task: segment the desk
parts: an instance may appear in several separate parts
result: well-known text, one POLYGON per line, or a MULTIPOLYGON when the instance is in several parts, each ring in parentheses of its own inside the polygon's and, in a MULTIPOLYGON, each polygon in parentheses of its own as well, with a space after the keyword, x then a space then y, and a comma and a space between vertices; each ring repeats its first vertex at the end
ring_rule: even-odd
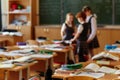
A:
POLYGON ((23 40, 23 36, 8 36, 0 35, 0 40, 4 40, 8 42, 7 43, 6 45, 8 46, 15 45, 17 41, 18 42, 22 42, 23 40))
MULTIPOLYGON (((102 77, 97 79, 97 80, 112 80, 118 78, 118 75, 115 74, 105 74, 105 76, 102 77)), ((59 74, 59 73, 57 73, 52 75, 52 78, 54 79, 55 78, 55 79, 63 79, 63 80, 66 80, 66 77, 69 77, 70 75, 69 74, 59 74)), ((82 62, 81 64, 83 64, 83 67, 85 67, 88 64, 95 61, 82 62)), ((115 66, 115 64, 119 64, 116 61, 115 63, 114 62, 111 62, 112 66, 115 66), (114 63, 114 64, 113 63, 114 63)))
POLYGON ((30 67, 31 71, 35 71, 41 73, 39 72, 44 72, 43 76, 44 74, 44 77, 48 69, 48 67, 53 71, 54 71, 53 64, 53 59, 54 55, 51 57, 47 58, 43 58, 39 57, 41 58, 38 57, 34 57, 34 59, 38 61, 38 63, 30 67))
POLYGON ((26 80, 28 80, 30 77, 30 66, 31 66, 37 63, 35 60, 34 62, 28 63, 22 66, 16 66, 13 68, 9 68, 11 69, 4 68, 0 69, 0 75, 1 74, 5 73, 3 74, 6 74, 3 76, 5 77, 1 79, 0 77, 0 80, 22 80, 24 78, 26 80), (2 69, 4 71, 1 72, 2 69))
MULTIPOLYGON (((67 47, 60 50, 54 50, 54 48, 52 49, 46 48, 48 49, 44 48, 39 48, 39 50, 49 50, 54 52, 58 55, 54 57, 54 62, 56 62, 62 64, 67 64, 67 62, 69 55, 70 51, 72 48, 68 46, 67 47)), ((73 57, 72 55, 71 57, 73 57)))
MULTIPOLYGON (((99 80, 113 80, 119 77, 117 76, 119 75, 110 74, 106 74, 104 77, 96 79, 99 80)), ((66 80, 66 76, 67 77, 70 75, 59 74, 55 74, 52 76, 53 80, 56 79, 61 79, 66 80)))
MULTIPOLYGON (((50 55, 48 54, 49 55, 45 54, 39 54, 41 53, 35 54, 28 54, 30 53, 27 54, 16 55, 17 53, 13 55, 14 54, 10 55, 7 55, 11 53, 7 52, 8 53, 4 53, 0 55, 2 57, 14 58, 12 59, 24 56, 28 56, 32 58, 33 58, 33 59, 38 61, 39 62, 34 65, 30 67, 31 71, 42 72, 44 72, 44 76, 45 74, 48 69, 49 66, 52 70, 54 70, 53 65, 53 57, 56 56, 56 53, 54 53, 50 55)), ((18 53, 19 54, 19 50, 18 53)), ((23 49, 23 51, 24 51, 24 50, 23 49)))

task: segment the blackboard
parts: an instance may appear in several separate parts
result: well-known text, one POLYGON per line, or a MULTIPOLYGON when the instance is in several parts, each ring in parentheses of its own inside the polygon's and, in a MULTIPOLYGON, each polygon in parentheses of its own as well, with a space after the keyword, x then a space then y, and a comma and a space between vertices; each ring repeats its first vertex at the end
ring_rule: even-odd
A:
POLYGON ((94 14, 95 13, 97 15, 97 19, 99 24, 112 24, 112 1, 110 0, 73 0, 75 1, 71 0, 63 0, 65 1, 64 6, 64 11, 65 11, 64 15, 68 12, 73 12, 75 14, 82 9, 83 6, 86 5, 90 6, 92 9, 94 14))
POLYGON ((120 0, 115 0, 115 24, 120 24, 120 0))
POLYGON ((61 13, 60 14, 61 9, 61 5, 60 0, 40 0, 40 4, 38 5, 40 5, 39 9, 40 13, 39 11, 40 15, 40 24, 60 24, 61 19, 60 21, 61 13))
POLYGON ((2 20, 1 15, 2 17, 1 6, 1 0, 0 1, 0 32, 2 28, 2 20))
POLYGON ((61 24, 63 23, 65 19, 65 15, 69 12, 71 12, 75 15, 77 12, 81 11, 82 7, 85 5, 87 5, 91 7, 93 11, 97 16, 98 25, 99 24, 113 24, 113 21, 116 23, 114 24, 120 24, 120 7, 119 3, 120 5, 120 0, 114 0, 115 1, 114 4, 116 6, 113 6, 113 0, 44 0, 40 0, 40 24, 61 24), (113 8, 115 8, 114 11, 115 11, 113 14, 113 8), (116 20, 112 20, 114 19, 116 20))

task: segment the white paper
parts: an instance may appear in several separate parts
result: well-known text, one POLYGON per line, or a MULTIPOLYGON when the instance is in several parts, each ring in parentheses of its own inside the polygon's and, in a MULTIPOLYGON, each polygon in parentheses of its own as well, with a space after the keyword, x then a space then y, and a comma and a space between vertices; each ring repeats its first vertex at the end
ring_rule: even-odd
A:
POLYGON ((99 53, 91 58, 94 60, 95 59, 99 59, 103 57, 105 57, 103 56, 107 53, 104 52, 100 52, 102 53, 99 53))
POLYGON ((97 64, 108 65, 110 65, 110 61, 96 61, 97 64))
POLYGON ((38 48, 38 46, 36 45, 27 45, 23 46, 17 46, 21 49, 25 49, 28 48, 26 49, 31 48, 38 48))
POLYGON ((114 73, 116 74, 120 74, 120 70, 118 70, 114 73))
POLYGON ((14 61, 19 62, 24 62, 32 58, 31 56, 23 56, 25 57, 21 57, 14 60, 14 61))
POLYGON ((118 70, 115 69, 104 66, 103 66, 97 71, 105 73, 114 73, 118 70))
POLYGON ((0 68, 12 68, 16 65, 13 64, 0 64, 0 68))
POLYGON ((99 73, 87 72, 82 72, 76 76, 86 76, 96 78, 100 78, 104 76, 106 74, 104 73, 99 73))
POLYGON ((120 53, 120 48, 115 48, 117 49, 113 49, 109 50, 109 52, 118 53, 120 53))
POLYGON ((33 58, 49 58, 53 57, 53 55, 43 54, 34 54, 30 56, 33 58))
POLYGON ((113 55, 109 53, 103 52, 100 53, 92 57, 93 61, 95 59, 105 58, 109 58, 113 60, 119 61, 119 57, 113 55))
POLYGON ((100 66, 94 63, 91 63, 87 65, 84 69, 89 70, 93 70, 91 71, 97 72, 100 68, 100 66))

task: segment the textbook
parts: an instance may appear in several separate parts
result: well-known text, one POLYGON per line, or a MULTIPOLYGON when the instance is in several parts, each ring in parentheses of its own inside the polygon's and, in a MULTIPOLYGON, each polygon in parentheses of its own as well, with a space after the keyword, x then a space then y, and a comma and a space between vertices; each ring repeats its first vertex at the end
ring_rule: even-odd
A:
POLYGON ((94 72, 98 72, 107 73, 111 73, 115 74, 117 70, 118 71, 119 70, 109 67, 105 66, 101 66, 101 68, 98 64, 94 63, 91 63, 87 65, 84 69, 85 71, 94 72))
POLYGON ((23 56, 25 57, 21 57, 14 60, 14 62, 26 62, 30 60, 31 59, 33 58, 30 56, 23 56))
POLYGON ((75 74, 80 72, 82 67, 83 67, 83 65, 79 63, 75 64, 65 64, 61 66, 61 68, 55 70, 55 73, 64 74, 69 74, 74 73, 75 74))
POLYGON ((102 59, 106 59, 105 58, 117 61, 119 61, 119 57, 111 54, 110 53, 102 52, 92 57, 92 60, 102 59))
POLYGON ((64 70, 61 68, 55 70, 55 74, 75 74, 81 72, 81 70, 80 69, 70 70, 64 70))

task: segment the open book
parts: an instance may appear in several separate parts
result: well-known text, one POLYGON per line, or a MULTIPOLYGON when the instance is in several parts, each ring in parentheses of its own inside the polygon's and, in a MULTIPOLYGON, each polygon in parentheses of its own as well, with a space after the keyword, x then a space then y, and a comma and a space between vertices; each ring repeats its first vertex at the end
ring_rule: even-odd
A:
POLYGON ((119 57, 111 54, 110 53, 102 52, 92 57, 93 60, 98 59, 106 58, 111 59, 117 61, 119 61, 119 57))
POLYGON ((94 63, 91 63, 87 65, 84 69, 87 71, 87 70, 90 71, 97 72, 108 73, 113 73, 114 74, 119 70, 105 66, 100 67, 98 64, 94 63))

